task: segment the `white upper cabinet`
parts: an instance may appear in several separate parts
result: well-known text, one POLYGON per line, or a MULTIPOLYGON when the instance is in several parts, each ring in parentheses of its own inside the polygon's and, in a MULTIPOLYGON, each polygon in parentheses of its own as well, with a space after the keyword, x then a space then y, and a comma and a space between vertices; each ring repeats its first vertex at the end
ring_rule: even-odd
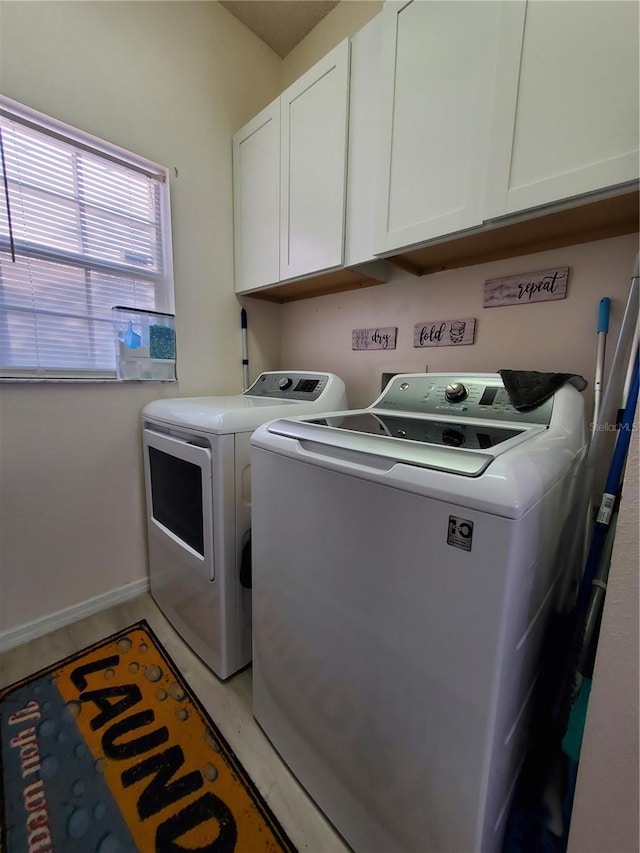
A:
POLYGON ((280 275, 281 281, 343 265, 344 256, 345 199, 349 89, 349 40, 345 39, 281 95, 281 122, 280 275))
POLYGON ((376 249, 379 254, 479 225, 483 220, 498 37, 502 3, 477 0, 413 0, 409 2, 386 2, 383 11, 384 41, 382 104, 382 145, 378 185, 376 249))
POLYGON ((376 187, 374 178, 379 160, 380 120, 381 55, 382 45, 382 15, 378 14, 351 39, 347 185, 346 196, 345 250, 344 265, 349 266, 368 263, 375 258, 375 221, 376 187))
POLYGON ((636 221, 632 193, 639 176, 639 55, 638 0, 386 0, 382 12, 350 40, 343 41, 233 137, 236 292, 264 293, 265 298, 297 298, 377 282, 386 276, 374 257, 387 257, 419 274, 496 253, 502 256, 537 246, 632 231, 636 221), (513 229, 529 216, 538 223, 534 238, 513 229))
POLYGON ((349 103, 349 42, 347 38, 233 136, 235 291, 239 293, 255 292, 284 281, 342 267, 344 263, 348 109, 349 103))
POLYGON ((502 14, 500 46, 488 182, 486 219, 501 216, 628 182, 638 178, 638 100, 638 3, 614 0, 514 1, 505 4, 502 14))
POLYGON ((234 225, 235 290, 239 293, 279 282, 280 188, 280 100, 278 99, 262 111, 233 137, 234 225))

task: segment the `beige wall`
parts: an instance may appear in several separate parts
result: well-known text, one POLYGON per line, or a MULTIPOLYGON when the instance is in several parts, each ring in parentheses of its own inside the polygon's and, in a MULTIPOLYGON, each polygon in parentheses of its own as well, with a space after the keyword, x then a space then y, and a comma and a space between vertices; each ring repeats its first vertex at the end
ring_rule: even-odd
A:
MULTIPOLYGON (((281 60, 216 2, 55 2, 0 2, 0 89, 3 94, 170 167, 177 324, 179 384, 4 384, 0 389, 0 634, 147 576, 139 424, 143 403, 158 396, 240 392, 242 379, 239 304, 233 292, 231 134, 280 92, 281 60)), ((279 358, 278 307, 249 299, 251 375, 276 364, 279 358)))
POLYGON ((636 234, 420 277, 399 273, 390 282, 362 290, 284 304, 282 314, 282 364, 306 368, 322 366, 339 374, 346 381, 351 407, 368 405, 380 391, 382 372, 441 371, 496 371, 503 368, 580 373, 590 382, 585 397, 590 416, 596 349, 596 324, 600 299, 607 295, 612 301, 608 354, 610 361, 624 310, 638 245, 636 234), (564 300, 486 309, 482 308, 484 280, 496 277, 565 266, 570 267, 568 293, 564 300), (476 334, 474 346, 413 348, 414 325, 429 320, 458 318, 476 318, 476 334), (352 329, 398 326, 397 349, 384 351, 351 351, 352 329))

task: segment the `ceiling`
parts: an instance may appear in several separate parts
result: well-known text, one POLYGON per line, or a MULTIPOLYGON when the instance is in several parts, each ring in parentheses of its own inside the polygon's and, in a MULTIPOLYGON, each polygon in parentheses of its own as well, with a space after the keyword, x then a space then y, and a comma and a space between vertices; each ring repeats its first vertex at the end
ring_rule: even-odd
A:
POLYGON ((263 41, 277 54, 283 59, 339 2, 320 0, 221 0, 221 5, 224 7, 263 41))

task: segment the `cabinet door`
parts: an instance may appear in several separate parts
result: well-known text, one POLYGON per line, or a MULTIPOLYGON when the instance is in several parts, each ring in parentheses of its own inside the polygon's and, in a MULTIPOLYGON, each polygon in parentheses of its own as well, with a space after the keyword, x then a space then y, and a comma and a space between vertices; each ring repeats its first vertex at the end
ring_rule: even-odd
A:
POLYGON ((638 178, 638 3, 614 0, 575 0, 547 2, 532 0, 527 3, 513 1, 503 9, 488 189, 487 219, 631 181, 638 178))
POLYGON ((281 95, 281 213, 280 276, 283 280, 343 265, 349 66, 349 43, 348 38, 328 54, 281 95))
POLYGON ((280 193, 280 103, 279 98, 255 117, 233 137, 234 223, 235 290, 239 293, 277 282, 279 278, 279 215, 280 193))
POLYGON ((377 210, 377 252, 382 253, 475 226, 482 222, 500 12, 501 3, 476 0, 453 2, 446 0, 413 0, 408 3, 387 2, 383 9, 384 43, 383 113, 382 124, 383 141, 377 210))
POLYGON ((347 184, 346 199, 345 248, 345 267, 369 262, 375 259, 375 173, 379 160, 382 15, 378 14, 351 39, 347 184))

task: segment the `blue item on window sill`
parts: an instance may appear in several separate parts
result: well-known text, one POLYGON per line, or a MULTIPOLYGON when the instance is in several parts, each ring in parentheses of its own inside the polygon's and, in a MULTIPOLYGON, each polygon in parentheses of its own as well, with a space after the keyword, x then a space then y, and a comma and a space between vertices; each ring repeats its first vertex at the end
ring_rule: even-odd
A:
POLYGON ((124 335, 124 342, 126 346, 130 349, 135 349, 141 346, 141 335, 134 331, 132 321, 129 321, 127 329, 124 335))

